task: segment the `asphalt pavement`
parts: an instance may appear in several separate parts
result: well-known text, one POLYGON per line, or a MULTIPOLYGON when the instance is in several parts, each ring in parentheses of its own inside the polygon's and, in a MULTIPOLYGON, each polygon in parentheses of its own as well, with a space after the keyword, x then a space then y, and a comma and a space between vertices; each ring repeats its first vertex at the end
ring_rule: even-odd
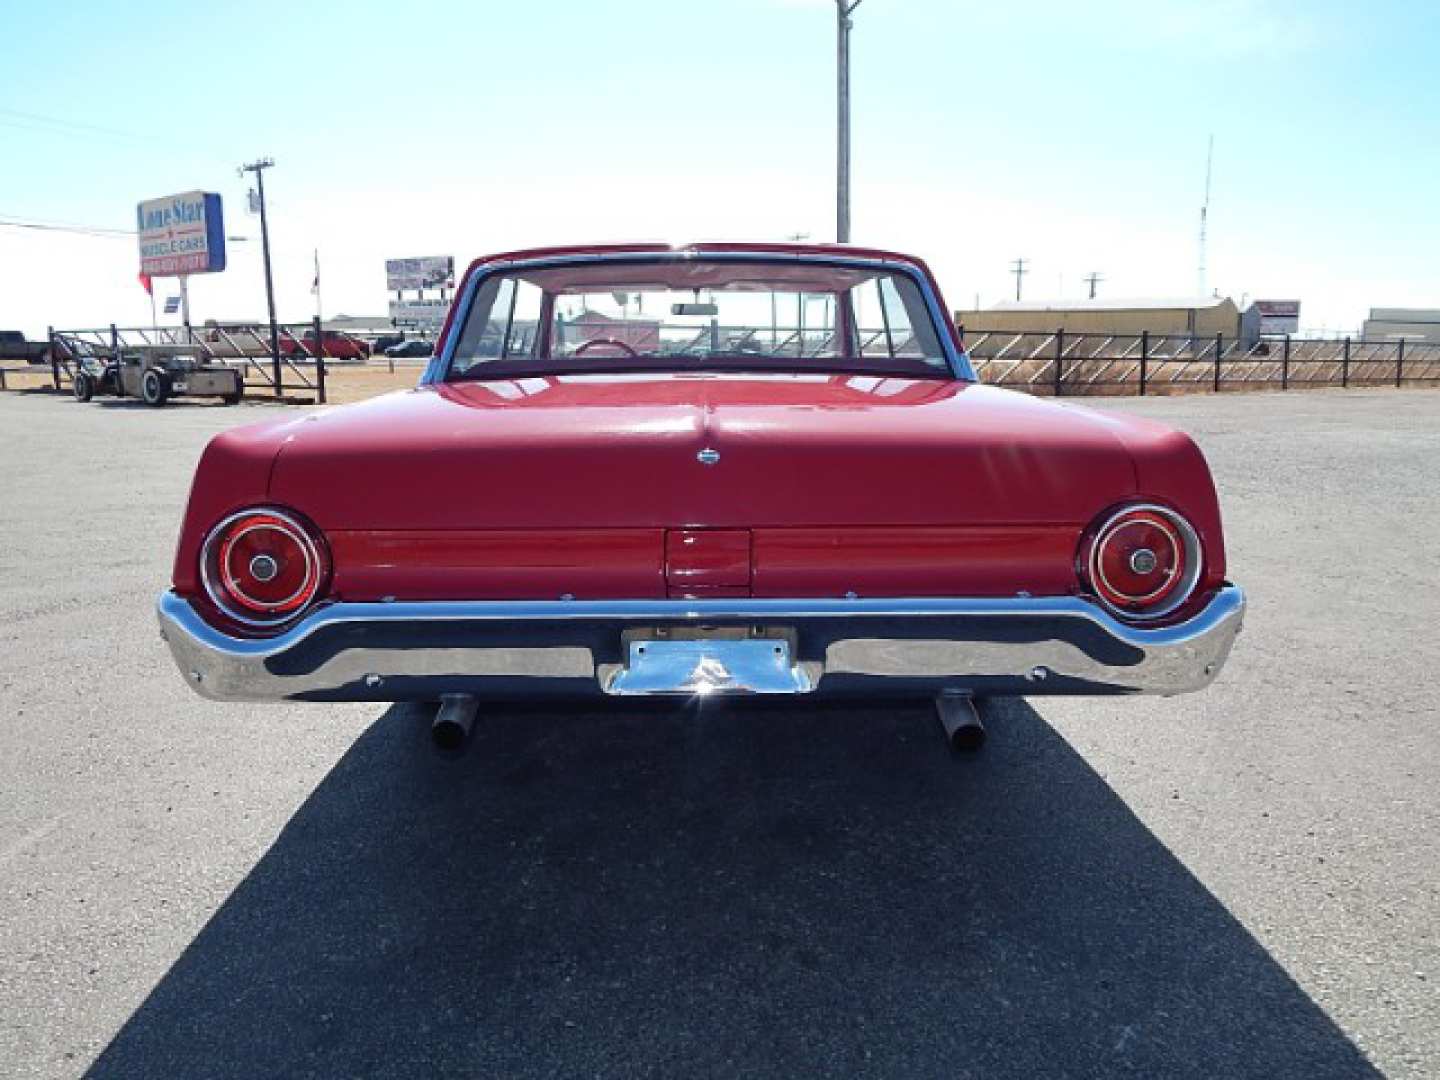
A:
POLYGON ((881 1077, 1433 1077, 1440 1074, 1440 393, 1328 392, 1104 401, 1190 430, 1210 458, 1221 490, 1234 578, 1250 590, 1252 610, 1228 668, 1208 692, 1172 699, 1028 699, 991 708, 989 746, 973 761, 948 756, 930 706, 512 709, 486 715, 468 757, 439 760, 413 707, 209 704, 184 687, 156 633, 152 600, 165 583, 194 462, 209 435, 275 407, 80 403, 41 394, 0 394, 0 1029, 0 1077, 876 1076, 881 1077))

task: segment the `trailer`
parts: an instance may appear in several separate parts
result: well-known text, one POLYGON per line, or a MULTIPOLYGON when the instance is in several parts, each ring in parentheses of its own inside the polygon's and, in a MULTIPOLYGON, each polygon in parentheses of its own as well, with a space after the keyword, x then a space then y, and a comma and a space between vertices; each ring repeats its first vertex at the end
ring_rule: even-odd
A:
POLYGON ((236 366, 208 361, 202 354, 177 351, 173 345, 143 345, 129 347, 109 356, 93 353, 76 357, 76 369, 72 377, 72 389, 76 399, 85 403, 97 395, 118 395, 138 398, 151 407, 161 407, 172 397, 218 397, 228 405, 238 404, 242 400, 244 389, 242 370, 236 366))
POLYGON ((54 389, 61 392, 68 386, 78 399, 87 401, 98 395, 133 396, 157 407, 173 396, 216 397, 233 404, 243 397, 273 396, 278 401, 326 403, 326 349, 315 344, 323 340, 318 319, 308 323, 279 325, 273 338, 268 328, 249 324, 210 324, 203 328, 154 326, 125 328, 114 326, 86 329, 52 329, 48 337, 54 389))

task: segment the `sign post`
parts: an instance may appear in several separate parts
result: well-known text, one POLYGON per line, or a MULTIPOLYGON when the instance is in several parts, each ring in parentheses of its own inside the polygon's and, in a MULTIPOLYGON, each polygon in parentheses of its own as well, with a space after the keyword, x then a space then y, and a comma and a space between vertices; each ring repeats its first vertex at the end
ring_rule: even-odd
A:
POLYGON ((220 194, 193 191, 139 203, 137 207, 137 227, 142 274, 151 277, 176 277, 179 282, 183 323, 187 342, 191 340, 191 324, 188 293, 189 274, 221 272, 227 267, 222 204, 220 194))

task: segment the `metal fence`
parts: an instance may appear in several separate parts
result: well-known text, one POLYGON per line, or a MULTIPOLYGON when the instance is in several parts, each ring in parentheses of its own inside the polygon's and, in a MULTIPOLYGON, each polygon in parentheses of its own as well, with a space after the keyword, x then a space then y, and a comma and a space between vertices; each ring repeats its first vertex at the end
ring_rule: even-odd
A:
POLYGON ((962 331, 968 351, 981 381, 1044 395, 1144 394, 1204 390, 1210 391, 1336 387, 1440 385, 1440 345, 1400 341, 1278 338, 1247 344, 1221 333, 1209 338, 1188 335, 1077 333, 1063 331, 993 331, 970 329, 962 331))
MULTIPOLYGON (((981 381, 1042 395, 1075 396, 1326 387, 1440 386, 1440 344, 1355 339, 1277 338, 1248 343, 1220 333, 1212 337, 1142 333, 1081 333, 1064 331, 993 331, 961 328, 967 350, 981 381)), ((293 399, 326 400, 326 368, 337 359, 324 356, 322 329, 318 321, 280 326, 278 352, 272 349, 268 326, 207 326, 196 328, 106 328, 50 331, 50 363, 55 389, 68 388, 82 359, 106 362, 120 355, 141 353, 189 355, 203 363, 242 367, 245 391, 293 399)), ((766 327, 759 341, 806 356, 822 354, 834 346, 828 330, 766 327)), ((715 328, 696 335, 696 348, 714 345, 715 328)), ((877 337, 884 331, 860 331, 877 337)))
POLYGON ((57 391, 72 385, 74 375, 85 360, 108 363, 123 355, 188 356, 203 364, 241 368, 245 390, 279 398, 297 397, 322 404, 326 402, 326 368, 336 360, 325 357, 320 320, 305 323, 281 324, 278 328, 277 349, 272 347, 269 325, 209 325, 201 327, 142 327, 122 328, 115 325, 94 329, 54 330, 49 333, 52 382, 57 391))

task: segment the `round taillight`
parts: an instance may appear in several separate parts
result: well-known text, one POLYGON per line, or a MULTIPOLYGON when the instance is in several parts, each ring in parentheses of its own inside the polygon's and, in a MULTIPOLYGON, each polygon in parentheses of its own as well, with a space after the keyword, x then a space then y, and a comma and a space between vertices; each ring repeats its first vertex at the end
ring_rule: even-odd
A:
POLYGON ((1103 604, 1119 615, 1155 619, 1173 611, 1188 599, 1200 577, 1202 554, 1197 534, 1184 518, 1168 508, 1152 505, 1136 505, 1112 513, 1091 530, 1081 558, 1085 578, 1103 604))
POLYGON ((246 623, 258 625, 280 623, 300 613, 319 597, 330 572, 328 555, 315 533, 290 513, 269 507, 239 512, 221 521, 209 534, 201 554, 202 580, 212 602, 229 616, 246 623))

